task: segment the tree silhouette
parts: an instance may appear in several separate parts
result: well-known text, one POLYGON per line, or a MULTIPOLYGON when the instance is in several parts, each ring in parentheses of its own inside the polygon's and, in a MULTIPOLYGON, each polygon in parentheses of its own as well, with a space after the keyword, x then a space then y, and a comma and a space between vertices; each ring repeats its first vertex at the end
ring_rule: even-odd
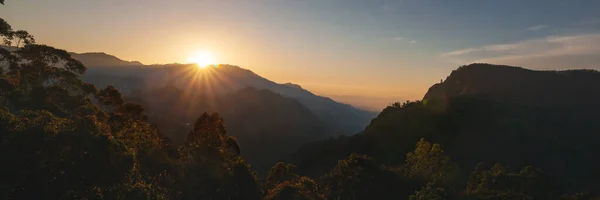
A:
POLYGON ((183 169, 179 186, 182 189, 181 198, 186 199, 258 199, 262 197, 262 192, 254 174, 249 167, 239 156, 239 146, 233 143, 234 140, 227 136, 226 130, 223 124, 223 120, 220 115, 216 113, 212 114, 205 113, 196 120, 196 121, 184 144, 179 148, 179 155, 183 169))
POLYGON ((452 163, 449 157, 444 154, 444 151, 439 144, 432 144, 426 141, 422 138, 416 145, 415 151, 407 153, 406 163, 409 177, 419 178, 439 184, 446 184, 452 177, 451 176, 456 175, 456 165, 452 163))
POLYGON ((5 19, 0 18, 0 36, 4 37, 8 37, 11 34, 12 30, 12 29, 9 23, 4 20, 5 19))
MULTIPOLYGON (((21 44, 26 45, 32 44, 35 43, 35 40, 33 36, 31 35, 26 31, 22 30, 20 30, 12 32, 10 37, 14 39, 16 44, 15 45, 17 48, 21 47, 21 44)), ((10 42, 9 45, 13 43, 14 42, 10 42)))

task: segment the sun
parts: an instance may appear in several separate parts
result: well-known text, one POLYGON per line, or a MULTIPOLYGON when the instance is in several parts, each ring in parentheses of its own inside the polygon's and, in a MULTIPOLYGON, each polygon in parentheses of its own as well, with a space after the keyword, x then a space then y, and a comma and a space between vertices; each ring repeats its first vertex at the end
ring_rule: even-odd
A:
POLYGON ((188 59, 188 62, 196 64, 199 68, 205 68, 208 66, 216 64, 216 62, 213 56, 207 51, 199 51, 192 54, 191 55, 188 59))

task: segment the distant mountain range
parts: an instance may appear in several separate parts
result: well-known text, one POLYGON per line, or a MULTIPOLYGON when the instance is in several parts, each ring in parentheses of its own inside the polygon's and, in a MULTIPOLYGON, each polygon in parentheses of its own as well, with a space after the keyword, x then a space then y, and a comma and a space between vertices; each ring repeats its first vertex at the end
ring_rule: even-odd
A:
MULTIPOLYGON (((126 61, 116 57, 117 56, 110 55, 102 52, 98 52, 80 53, 69 52, 73 58, 77 59, 83 63, 88 67, 98 67, 111 66, 115 67, 120 66, 142 66, 142 63, 138 61, 126 61)), ((11 46, 0 45, 0 47, 8 50, 13 51, 17 50, 17 47, 11 46)))
POLYGON ((327 124, 341 133, 352 134, 362 131, 365 127, 376 114, 371 112, 356 108, 350 105, 337 102, 329 98, 316 95, 298 85, 290 83, 279 84, 264 78, 251 71, 232 65, 221 65, 216 68, 209 68, 199 71, 195 65, 185 64, 150 65, 137 65, 133 62, 124 61, 110 55, 101 53, 85 54, 76 54, 75 58, 85 58, 81 60, 89 68, 83 79, 102 87, 111 84, 127 93, 133 90, 141 90, 163 86, 170 82, 175 82, 178 87, 192 88, 198 92, 230 93, 248 87, 270 90, 283 96, 295 98, 327 124))
POLYGON ((115 66, 140 66, 144 65, 141 62, 137 61, 125 61, 120 59, 115 56, 111 55, 101 52, 95 52, 91 53, 71 53, 71 56, 85 64, 88 67, 92 67, 115 66))

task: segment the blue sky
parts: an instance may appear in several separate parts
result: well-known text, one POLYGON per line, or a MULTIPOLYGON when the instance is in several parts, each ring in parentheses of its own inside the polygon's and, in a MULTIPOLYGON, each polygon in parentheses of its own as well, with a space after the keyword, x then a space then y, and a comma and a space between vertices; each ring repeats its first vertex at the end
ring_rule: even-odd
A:
POLYGON ((600 1, 594 0, 322 0, 133 0, 126 1, 114 0, 93 1, 67 0, 42 1, 35 0, 7 0, 6 6, 0 7, 0 17, 5 18, 14 28, 27 30, 34 34, 39 42, 78 52, 103 51, 128 60, 138 60, 144 63, 184 62, 189 53, 196 50, 210 50, 220 62, 239 65, 277 82, 294 82, 317 93, 362 106, 378 109, 394 101, 420 99, 430 85, 445 77, 459 65, 477 62, 516 65, 534 69, 547 69, 600 68, 600 1))

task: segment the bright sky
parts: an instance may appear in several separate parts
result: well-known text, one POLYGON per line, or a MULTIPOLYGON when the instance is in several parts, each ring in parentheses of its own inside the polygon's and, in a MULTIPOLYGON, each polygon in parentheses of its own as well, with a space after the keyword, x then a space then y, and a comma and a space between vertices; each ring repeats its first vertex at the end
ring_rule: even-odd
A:
POLYGON ((335 0, 96 0, 6 0, 6 6, 0 6, 0 16, 9 22, 14 28, 27 30, 35 36, 38 42, 76 52, 105 52, 127 60, 137 60, 146 64, 186 62, 194 52, 209 51, 219 63, 238 65, 276 82, 294 82, 316 93, 361 106, 380 109, 394 101, 415 100, 423 96, 428 87, 444 78, 459 65, 474 62, 488 62, 521 66, 534 69, 547 69, 600 68, 600 1, 593 0, 335 0))

